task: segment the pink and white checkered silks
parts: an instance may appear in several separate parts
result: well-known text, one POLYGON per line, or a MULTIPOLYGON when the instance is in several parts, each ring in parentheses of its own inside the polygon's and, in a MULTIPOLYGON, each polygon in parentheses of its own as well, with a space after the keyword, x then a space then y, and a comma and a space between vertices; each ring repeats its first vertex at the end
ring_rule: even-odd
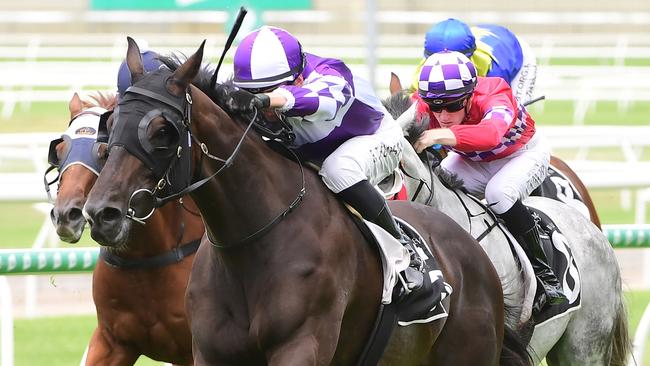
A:
POLYGON ((430 99, 441 99, 440 105, 445 101, 461 98, 472 93, 477 82, 477 74, 475 66, 466 56, 461 53, 453 51, 443 51, 430 55, 424 63, 421 69, 418 86, 419 95, 423 98, 430 99))
POLYGON ((274 86, 284 82, 293 81, 302 72, 303 62, 303 56, 300 43, 292 34, 285 30, 277 27, 265 26, 246 35, 240 43, 234 57, 234 84, 243 88, 262 88, 274 86))

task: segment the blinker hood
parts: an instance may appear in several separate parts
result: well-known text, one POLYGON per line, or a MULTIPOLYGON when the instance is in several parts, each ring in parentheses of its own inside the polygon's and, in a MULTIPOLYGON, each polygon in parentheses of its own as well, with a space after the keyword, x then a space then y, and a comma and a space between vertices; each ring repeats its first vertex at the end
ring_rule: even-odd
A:
POLYGON ((172 95, 165 87, 168 79, 172 76, 172 72, 164 67, 151 73, 147 77, 140 80, 128 89, 116 108, 113 125, 108 142, 109 151, 115 146, 120 146, 139 159, 158 179, 164 177, 173 191, 180 190, 190 184, 190 171, 191 145, 189 132, 185 125, 186 113, 186 97, 184 92, 181 96, 172 95), (171 146, 153 146, 147 135, 147 130, 152 120, 158 117, 163 117, 176 131, 178 138, 171 146))

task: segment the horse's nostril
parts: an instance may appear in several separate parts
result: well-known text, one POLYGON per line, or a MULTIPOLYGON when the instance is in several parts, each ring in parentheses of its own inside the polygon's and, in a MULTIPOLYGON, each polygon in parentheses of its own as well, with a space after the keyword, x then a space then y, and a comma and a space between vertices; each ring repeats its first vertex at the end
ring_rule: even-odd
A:
POLYGON ((105 207, 100 213, 101 220, 105 222, 110 222, 120 220, 123 216, 120 210, 110 207, 105 207))
POLYGON ((78 208, 73 208, 69 210, 68 214, 68 218, 69 222, 75 222, 83 219, 83 217, 82 210, 78 208))

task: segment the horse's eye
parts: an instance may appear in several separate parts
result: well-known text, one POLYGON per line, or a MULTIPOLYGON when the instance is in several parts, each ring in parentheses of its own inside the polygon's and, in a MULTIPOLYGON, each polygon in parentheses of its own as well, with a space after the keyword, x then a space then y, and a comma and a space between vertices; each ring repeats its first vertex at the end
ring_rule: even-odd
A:
POLYGON ((97 163, 100 169, 103 168, 104 164, 105 164, 107 159, 108 159, 108 145, 107 143, 99 142, 95 142, 92 149, 97 163))
POLYGON ((156 149, 167 148, 174 144, 178 142, 179 137, 177 132, 175 128, 166 120, 162 125, 151 126, 152 133, 149 139, 152 146, 156 149))

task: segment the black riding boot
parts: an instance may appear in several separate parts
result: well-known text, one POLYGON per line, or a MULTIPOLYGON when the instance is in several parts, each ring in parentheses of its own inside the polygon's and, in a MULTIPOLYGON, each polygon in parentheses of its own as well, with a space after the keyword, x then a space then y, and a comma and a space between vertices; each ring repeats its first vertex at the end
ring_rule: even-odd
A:
POLYGON ((544 307, 545 303, 554 304, 559 304, 567 301, 566 296, 562 293, 562 288, 557 278, 548 264, 548 260, 542 248, 538 229, 535 220, 526 207, 518 199, 510 210, 499 216, 504 219, 506 225, 513 235, 519 242, 530 261, 535 274, 538 280, 538 284, 542 287, 544 296, 540 296, 535 302, 534 307, 540 310, 544 307))
POLYGON ((345 202, 353 207, 365 219, 381 227, 398 240, 403 245, 408 249, 411 254, 411 266, 403 272, 404 278, 410 291, 423 287, 423 273, 419 271, 420 263, 414 255, 414 248, 411 238, 404 234, 397 224, 384 198, 366 179, 338 193, 338 196, 345 202))

